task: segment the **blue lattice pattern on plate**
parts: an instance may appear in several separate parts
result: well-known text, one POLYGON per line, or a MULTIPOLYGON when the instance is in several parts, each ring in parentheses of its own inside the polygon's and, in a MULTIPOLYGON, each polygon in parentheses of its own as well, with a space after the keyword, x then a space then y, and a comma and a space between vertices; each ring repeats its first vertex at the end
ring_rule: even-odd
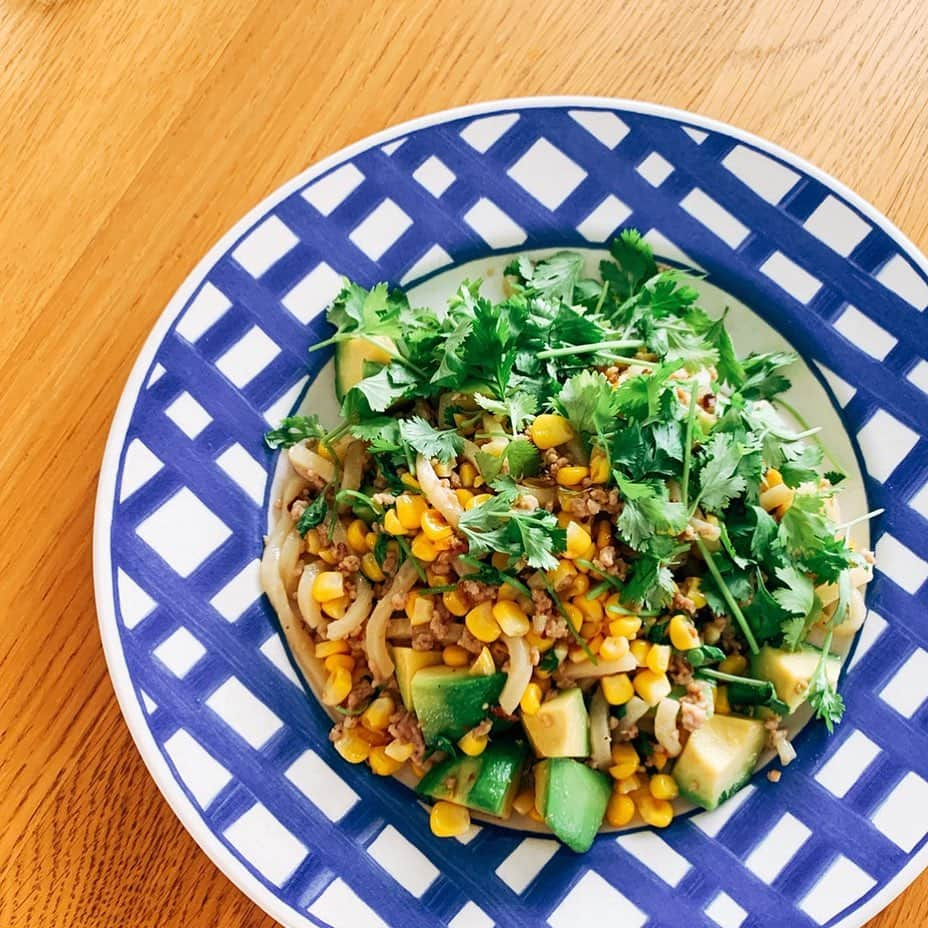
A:
POLYGON ((928 281, 889 234, 816 177, 736 137, 631 109, 563 106, 515 107, 437 123, 361 152, 279 200, 209 270, 157 349, 123 440, 110 540, 121 648, 151 735, 206 827, 291 911, 293 924, 436 926, 568 926, 592 912, 616 926, 807 926, 837 924, 885 887, 927 844, 923 810, 928 800, 928 454, 924 422, 928 421, 928 281), (549 840, 485 826, 454 842, 430 835, 426 816, 403 786, 342 762, 327 741, 327 720, 292 670, 257 578, 272 455, 262 446, 262 432, 292 408, 327 358, 305 351, 324 331, 319 315, 344 274, 363 282, 405 282, 496 250, 599 244, 624 225, 646 230, 658 253, 702 266, 720 286, 753 308, 818 366, 861 453, 871 505, 887 509, 876 527, 879 570, 868 596, 871 613, 844 684, 847 718, 834 737, 811 725, 798 738, 799 757, 776 787, 763 777, 716 812, 678 819, 669 830, 603 837, 581 858, 549 840))

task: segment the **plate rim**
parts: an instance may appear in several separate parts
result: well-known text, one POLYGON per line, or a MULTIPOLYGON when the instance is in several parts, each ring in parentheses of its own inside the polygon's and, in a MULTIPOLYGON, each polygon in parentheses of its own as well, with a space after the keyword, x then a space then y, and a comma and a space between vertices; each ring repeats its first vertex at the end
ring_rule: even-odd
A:
MULTIPOLYGON (((264 911, 287 928, 304 928, 321 922, 283 902, 241 863, 207 826, 201 812, 185 794, 157 746, 136 693, 119 636, 119 625, 115 609, 111 549, 111 531, 119 464, 133 410, 160 344, 212 266, 260 219, 276 205, 320 175, 363 152, 425 128, 470 117, 478 117, 506 110, 571 107, 625 111, 672 120, 742 141, 793 166, 828 187, 884 231, 922 272, 928 275, 928 257, 880 210, 832 175, 776 143, 718 119, 649 101, 585 95, 543 95, 486 100, 420 115, 361 138, 315 162, 270 192, 225 232, 188 273, 154 323, 134 361, 113 415, 101 464, 94 510, 93 535, 93 575, 96 612, 107 668, 121 712, 134 743, 165 801, 203 852, 227 879, 264 911)), ((833 928, 860 928, 901 894, 928 865, 928 845, 924 846, 879 892, 836 924, 833 928)))

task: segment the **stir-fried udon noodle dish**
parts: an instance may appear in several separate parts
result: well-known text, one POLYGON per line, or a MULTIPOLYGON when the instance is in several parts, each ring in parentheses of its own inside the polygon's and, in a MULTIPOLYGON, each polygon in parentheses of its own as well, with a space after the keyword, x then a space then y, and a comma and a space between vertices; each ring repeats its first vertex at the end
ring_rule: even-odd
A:
POLYGON ((462 835, 472 816, 534 819, 576 851, 586 851, 601 827, 668 826, 681 798, 711 810, 744 785, 767 750, 784 766, 795 757, 788 726, 791 715, 805 710, 831 729, 844 712, 837 686, 844 646, 865 619, 862 589, 871 576, 872 555, 853 543, 851 528, 867 517, 842 522, 837 496, 845 478, 820 438, 783 399, 791 353, 737 354, 722 318, 709 318, 690 274, 659 266, 638 233, 627 231, 613 242, 595 277, 584 276, 584 257, 564 250, 537 261, 519 257, 506 268, 504 299, 484 298, 479 282, 464 282, 443 306, 414 306, 401 290, 346 283, 327 313, 335 332, 317 347, 334 345, 340 420, 324 427, 314 415, 292 415, 266 436, 269 445, 286 449, 288 474, 280 486, 261 576, 295 659, 333 717, 331 740, 344 761, 415 781, 417 793, 431 801, 430 825, 437 836, 462 835))

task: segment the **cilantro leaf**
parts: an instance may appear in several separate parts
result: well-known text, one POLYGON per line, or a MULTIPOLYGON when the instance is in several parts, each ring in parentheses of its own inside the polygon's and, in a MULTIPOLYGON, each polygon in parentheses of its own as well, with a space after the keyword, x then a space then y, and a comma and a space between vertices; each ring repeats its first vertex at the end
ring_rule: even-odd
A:
POLYGON ((269 431, 265 434, 264 439, 269 448, 276 449, 281 447, 288 448, 304 440, 312 438, 321 438, 325 433, 325 429, 320 425, 317 415, 297 415, 286 417, 282 420, 278 428, 269 431))
POLYGON ((363 396, 372 411, 379 412, 385 411, 397 402, 411 394, 418 381, 414 373, 397 361, 381 367, 377 373, 362 379, 349 391, 348 396, 355 392, 363 396))
POLYGON ((658 270, 651 248, 638 231, 630 229, 624 231, 610 244, 610 254, 615 263, 604 261, 599 266, 604 282, 608 283, 613 294, 618 300, 626 300, 638 291, 645 282, 657 274, 658 270))
POLYGON ((855 561, 854 553, 845 541, 834 537, 834 525, 824 512, 824 500, 814 493, 796 493, 792 504, 781 519, 778 531, 778 544, 790 555, 800 563, 802 567, 822 581, 835 582, 841 572, 855 561))
POLYGON ((496 415, 503 416, 509 419, 511 430, 514 435, 522 431, 527 423, 537 411, 538 407, 537 397, 523 391, 517 390, 500 400, 494 399, 483 395, 478 392, 474 394, 474 400, 482 408, 496 415))
POLYGON ((742 494, 747 486, 746 479, 737 471, 746 450, 732 434, 723 432, 713 434, 706 446, 702 455, 703 463, 699 476, 699 491, 696 502, 702 505, 705 510, 712 512, 720 512, 736 497, 742 494))
POLYGON ((333 341, 361 335, 374 336, 398 337, 403 333, 399 321, 400 310, 407 305, 405 294, 400 291, 391 291, 385 283, 378 284, 369 291, 359 285, 346 280, 342 289, 327 311, 327 320, 338 329, 333 341))
POLYGON ((794 443, 783 448, 785 460, 780 464, 779 469, 785 484, 790 487, 796 487, 803 483, 818 480, 818 469, 821 465, 823 460, 823 451, 820 445, 811 445, 803 447, 794 443))
POLYGON ((623 509, 616 521, 616 525, 623 539, 633 548, 640 551, 654 534, 680 534, 688 521, 682 503, 669 501, 667 486, 664 481, 634 482, 627 479, 618 471, 613 474, 624 497, 623 509))
POLYGON ((684 656, 693 669, 697 669, 713 663, 718 663, 722 661, 726 658, 725 652, 719 648, 708 645, 702 645, 697 647, 689 649, 684 652, 684 656))
POLYGON ((604 375, 596 371, 585 370, 568 379, 555 400, 555 407, 567 418, 578 433, 589 436, 603 432, 612 423, 617 411, 617 393, 606 379, 604 375))
POLYGON ((671 570, 662 558, 649 553, 644 553, 634 563, 631 576, 625 585, 622 595, 624 600, 630 603, 643 605, 648 609, 658 609, 668 604, 676 591, 676 587, 671 570))
POLYGON ((744 383, 746 376, 744 369, 738 359, 729 335, 725 325, 725 315, 710 326, 705 336, 707 341, 714 346, 718 354, 716 365, 717 372, 720 380, 736 389, 744 383))
POLYGON ((309 530, 316 527, 321 524, 324 520, 328 511, 328 507, 324 492, 306 507, 298 520, 296 524, 296 530, 301 536, 305 536, 309 530))
POLYGON ((769 399, 788 389, 792 382, 778 372, 780 368, 790 365, 797 359, 792 352, 774 352, 765 354, 752 354, 743 360, 742 364, 745 375, 745 381, 739 391, 744 398, 754 400, 769 399))
POLYGON ((814 587, 810 578, 794 567, 790 566, 776 570, 776 576, 785 585, 773 591, 773 597, 784 610, 790 614, 806 616, 812 608, 814 596, 814 587))
POLYGON ((430 459, 435 458, 444 463, 452 461, 463 451, 464 438, 455 429, 439 430, 434 428, 424 419, 417 415, 400 421, 400 431, 402 439, 414 448, 417 452, 430 459))
POLYGON ((571 302, 575 286, 583 269, 584 258, 578 252, 561 251, 534 263, 524 258, 518 260, 518 271, 528 289, 534 294, 557 301, 571 302))
POLYGON ((829 629, 823 643, 819 660, 810 682, 806 697, 815 712, 817 718, 823 720, 829 733, 831 733, 835 724, 841 721, 845 707, 843 699, 827 676, 827 660, 829 655, 832 637, 832 633, 829 629))
POLYGON ((789 618, 789 614, 767 589, 762 575, 758 570, 756 574, 754 595, 751 601, 743 610, 746 619, 757 641, 762 643, 774 639, 780 635, 784 622, 789 618))

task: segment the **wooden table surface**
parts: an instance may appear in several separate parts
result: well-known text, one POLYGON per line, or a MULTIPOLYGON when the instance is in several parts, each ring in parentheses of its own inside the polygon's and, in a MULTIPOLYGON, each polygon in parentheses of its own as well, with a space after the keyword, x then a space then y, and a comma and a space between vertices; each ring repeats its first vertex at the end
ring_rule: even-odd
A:
MULTIPOLYGON (((100 459, 116 401, 141 343, 169 298, 207 248, 250 207, 306 165, 353 141, 404 119, 463 103, 515 95, 566 93, 644 98, 719 118, 774 140, 834 174, 881 209, 921 247, 928 250, 928 40, 923 0, 552 0, 428 2, 424 0, 56 0, 0 0, 0 314, 0 507, 5 525, 0 554, 0 923, 3 928, 265 926, 274 924, 219 873, 180 826, 151 781, 123 724, 105 668, 96 625, 91 573, 92 509, 100 459)), ((870 925, 880 928, 915 928, 928 924, 928 872, 870 925)))

